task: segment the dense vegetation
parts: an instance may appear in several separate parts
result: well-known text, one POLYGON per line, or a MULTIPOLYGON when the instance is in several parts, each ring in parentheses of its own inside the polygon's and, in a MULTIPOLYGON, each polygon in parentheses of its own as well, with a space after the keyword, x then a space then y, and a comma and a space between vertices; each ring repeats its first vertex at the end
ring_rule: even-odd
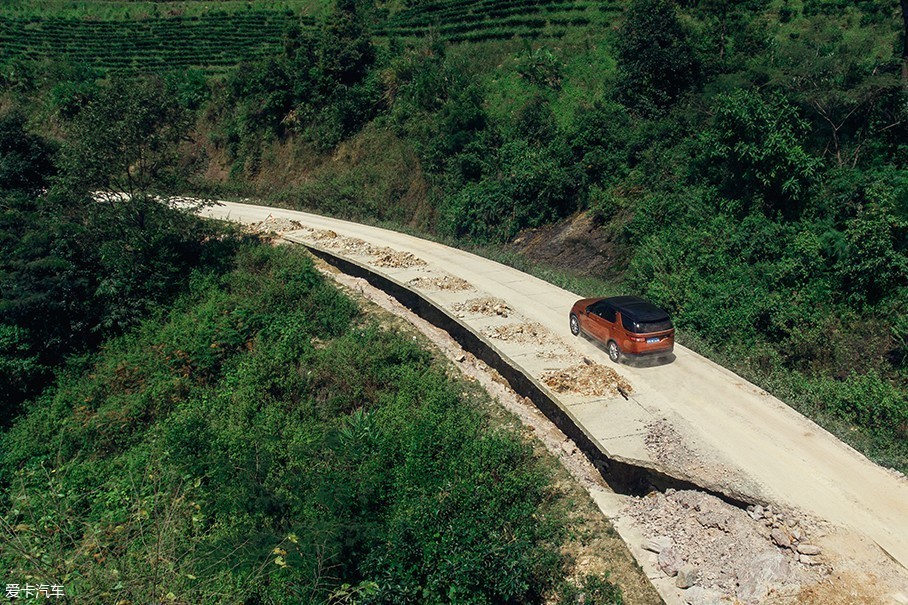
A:
POLYGON ((491 407, 483 391, 457 380, 412 337, 379 325, 320 275, 301 250, 276 247, 205 222, 149 193, 178 179, 179 129, 188 111, 162 80, 122 80, 103 85, 69 122, 59 149, 28 130, 21 114, 0 117, 0 389, 4 426, 0 434, 0 564, 17 583, 64 585, 67 595, 89 602, 174 603, 574 603, 585 593, 588 603, 621 603, 621 590, 600 573, 569 582, 573 562, 561 548, 580 528, 567 518, 574 503, 554 485, 553 467, 491 407))
MULTIPOLYGON (((198 130, 208 146, 200 160, 230 168, 229 177, 215 183, 214 192, 263 193, 295 207, 313 208, 343 216, 404 223, 467 245, 509 242, 525 228, 540 228, 584 211, 598 221, 598 237, 611 243, 610 271, 600 276, 614 287, 646 295, 673 312, 683 338, 787 399, 887 465, 908 470, 908 88, 903 21, 898 3, 772 2, 756 0, 729 5, 704 1, 635 0, 615 30, 577 26, 557 43, 446 44, 443 31, 415 43, 377 43, 365 26, 374 15, 364 3, 343 3, 322 30, 292 36, 282 55, 244 68, 214 87, 198 130), (328 48, 361 49, 345 56, 340 71, 328 48), (303 176, 278 168, 289 160, 303 176), (346 30, 329 24, 345 19, 346 30)), ((407 15, 444 9, 437 3, 414 3, 407 15)), ((212 187, 211 172, 193 186, 212 187)))
MULTIPOLYGON (((908 469, 908 3, 830 0, 563 2, 415 0, 380 6, 361 0, 338 0, 329 10, 257 4, 170 14, 171 4, 139 2, 98 7, 69 2, 55 15, 50 1, 5 8, 0 78, 0 472, 4 568, 56 577, 95 599, 254 602, 538 602, 548 594, 574 600, 577 591, 561 584, 563 560, 556 552, 566 530, 546 475, 520 439, 492 428, 469 394, 408 340, 370 324, 302 259, 201 223, 153 198, 153 191, 261 194, 289 205, 367 220, 389 221, 467 246, 504 247, 526 229, 544 229, 582 214, 594 219, 587 256, 608 255, 600 287, 644 294, 672 311, 683 339, 778 394, 885 464, 908 469), (245 18, 252 26, 235 36, 222 34, 245 18), (66 37, 82 30, 95 33, 76 45, 66 37)), ((588 593, 619 599, 602 578, 591 578, 588 593)))
MULTIPOLYGON (((277 53, 207 82, 202 72, 165 73, 146 87, 163 87, 185 113, 180 167, 169 188, 268 196, 287 204, 355 218, 395 222, 468 245, 502 245, 527 228, 540 228, 586 211, 599 226, 591 236, 608 245, 607 289, 643 293, 671 310, 685 340, 787 399, 886 464, 908 470, 908 169, 908 106, 905 22, 898 3, 749 0, 731 5, 703 0, 634 0, 611 28, 616 6, 575 3, 412 2, 378 7, 360 0, 341 0, 311 28, 290 27, 277 53), (518 25, 535 11, 591 19, 564 28, 557 41, 529 43, 526 38, 551 32, 552 22, 518 25), (487 41, 452 44, 465 36, 487 41)), ((81 63, 16 62, 4 73, 7 104, 28 106, 31 119, 52 136, 86 122, 80 107, 114 102, 124 85, 81 63)))
MULTIPOLYGON (((123 337, 107 342, 99 356, 71 361, 59 376, 57 386, 29 405, 28 413, 2 440, 1 480, 7 486, 0 562, 18 578, 27 574, 60 579, 76 597, 94 602, 117 598, 133 602, 392 603, 533 603, 558 587, 564 562, 558 546, 564 538, 564 517, 547 473, 516 434, 490 428, 476 398, 451 381, 414 341, 359 319, 356 307, 321 278, 299 251, 260 245, 246 245, 234 256, 230 272, 196 271, 178 304, 123 337)), ((607 602, 620 598, 614 587, 607 602)))

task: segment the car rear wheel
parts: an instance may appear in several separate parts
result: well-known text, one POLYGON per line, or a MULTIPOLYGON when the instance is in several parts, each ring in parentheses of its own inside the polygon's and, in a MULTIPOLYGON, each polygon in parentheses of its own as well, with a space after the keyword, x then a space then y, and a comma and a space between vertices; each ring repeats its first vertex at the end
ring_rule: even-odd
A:
POLYGON ((570 329, 571 333, 575 336, 579 335, 580 332, 579 321, 576 315, 572 313, 570 316, 570 329))
POLYGON ((615 341, 609 341, 608 346, 608 353, 609 357, 613 362, 618 363, 620 359, 621 353, 619 347, 615 341))

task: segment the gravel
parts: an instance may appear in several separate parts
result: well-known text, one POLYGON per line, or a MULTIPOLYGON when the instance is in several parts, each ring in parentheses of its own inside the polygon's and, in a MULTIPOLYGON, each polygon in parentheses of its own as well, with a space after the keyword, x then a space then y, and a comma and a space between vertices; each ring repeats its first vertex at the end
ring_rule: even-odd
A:
POLYGON ((770 593, 797 591, 802 584, 816 581, 825 571, 814 556, 806 563, 800 562, 799 557, 804 557, 791 548, 779 548, 770 538, 764 518, 756 520, 745 511, 706 493, 686 490, 677 491, 669 489, 664 493, 655 492, 641 498, 633 498, 625 511, 636 523, 646 538, 643 547, 652 551, 659 547, 658 565, 667 576, 676 576, 676 585, 681 588, 699 587, 705 590, 704 594, 714 594, 749 605, 763 602, 770 593))
POLYGON ((619 387, 627 393, 632 393, 632 387, 626 380, 610 368, 596 363, 578 364, 567 368, 545 372, 542 376, 542 381, 557 393, 574 393, 587 396, 619 396, 619 387))
POLYGON ((491 297, 482 297, 468 300, 464 302, 454 303, 451 308, 455 313, 462 314, 477 314, 485 316, 499 316, 507 318, 514 311, 503 299, 491 297))
POLYGON ((459 291, 473 289, 472 285, 468 282, 458 277, 447 275, 441 276, 423 276, 412 279, 407 282, 407 285, 417 288, 428 290, 459 291))

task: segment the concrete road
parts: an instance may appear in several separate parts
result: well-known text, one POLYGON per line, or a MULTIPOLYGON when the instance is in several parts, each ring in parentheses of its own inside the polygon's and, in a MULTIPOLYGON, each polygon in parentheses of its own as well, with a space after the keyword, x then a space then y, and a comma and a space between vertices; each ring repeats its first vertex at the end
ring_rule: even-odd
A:
MULTIPOLYGON (((852 530, 874 541, 904 567, 908 567, 908 479, 877 465, 771 395, 733 373, 684 347, 676 346, 676 358, 671 363, 649 367, 614 366, 600 348, 570 335, 567 318, 569 309, 578 296, 532 276, 487 259, 437 243, 380 228, 277 208, 226 202, 203 211, 206 216, 247 223, 265 220, 269 216, 291 219, 313 229, 334 231, 338 236, 359 238, 373 245, 409 252, 426 261, 426 266, 401 269, 372 268, 402 283, 421 276, 435 279, 446 274, 466 280, 473 289, 454 291, 415 285, 425 296, 449 310, 455 303, 482 296, 504 299, 519 315, 505 319, 466 315, 460 319, 477 331, 514 321, 535 322, 545 327, 555 339, 545 346, 502 341, 493 344, 535 378, 546 370, 573 365, 582 356, 617 369, 634 387, 632 400, 567 396, 561 400, 609 455, 659 465, 642 439, 654 421, 668 423, 703 464, 702 477, 697 469, 671 467, 671 461, 660 463, 671 471, 684 474, 699 482, 726 487, 781 506, 794 508, 852 530), (569 356, 549 354, 564 347, 569 356)), ((313 242, 311 232, 302 231, 286 236, 301 242, 313 242)), ((369 260, 362 256, 357 259, 365 265, 369 260)))

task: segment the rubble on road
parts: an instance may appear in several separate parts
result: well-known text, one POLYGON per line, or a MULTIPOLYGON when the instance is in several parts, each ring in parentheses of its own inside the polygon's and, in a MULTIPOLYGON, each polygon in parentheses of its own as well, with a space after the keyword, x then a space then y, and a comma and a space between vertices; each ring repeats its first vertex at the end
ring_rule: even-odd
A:
POLYGON ((669 422, 663 419, 657 419, 647 424, 644 439, 644 444, 654 460, 677 476, 681 476, 694 481, 699 485, 722 488, 726 493, 738 493, 744 490, 750 493, 759 493, 759 489, 751 485, 746 477, 741 476, 740 471, 730 468, 718 461, 716 457, 704 453, 682 437, 669 422))
POLYGON ((451 308, 456 313, 467 313, 478 314, 486 316, 499 316, 507 318, 513 311, 505 301, 499 298, 487 297, 481 297, 468 300, 464 302, 454 303, 451 308))
POLYGON ((595 363, 588 364, 584 363, 562 369, 549 371, 543 374, 541 378, 544 383, 558 393, 574 393, 587 396, 618 396, 620 387, 627 393, 634 391, 627 381, 611 368, 595 363))
MULTIPOLYGON (((796 548, 781 548, 775 544, 765 523, 765 510, 759 520, 753 518, 752 511, 745 511, 708 494, 696 491, 668 489, 665 493, 654 492, 644 497, 633 498, 625 511, 636 523, 646 538, 642 546, 651 552, 661 570, 669 577, 676 576, 675 585, 684 589, 687 602, 699 602, 701 598, 714 599, 703 602, 737 602, 747 605, 762 604, 770 594, 797 594, 802 585, 816 582, 828 572, 825 568, 801 563, 798 558, 811 555, 799 554, 796 548)), ((797 519, 792 513, 770 512, 773 523, 779 518, 783 521, 775 530, 795 524, 797 519)), ((804 548, 808 552, 819 552, 813 548, 804 548)), ((800 523, 804 540, 807 533, 800 523)), ((786 529, 786 537, 790 539, 790 532, 786 529)))
POLYGON ((371 254, 376 257, 372 260, 368 262, 373 265, 388 268, 407 268, 426 265, 425 261, 408 252, 399 251, 386 247, 371 250, 371 254))
POLYGON ((374 254, 374 247, 367 242, 358 238, 339 236, 333 231, 328 230, 326 231, 317 231, 313 233, 313 237, 319 245, 336 251, 346 255, 351 255, 370 256, 374 254))
POLYGON ((303 225, 297 221, 289 219, 276 217, 269 215, 265 220, 247 224, 245 228, 249 232, 257 234, 271 234, 282 235, 283 233, 305 229, 303 225))
POLYGON ((555 342, 550 333, 538 323, 515 323, 489 327, 483 330, 484 335, 490 338, 500 340, 528 344, 547 345, 555 342))
POLYGON ((439 276, 422 276, 409 280, 406 284, 412 287, 430 290, 459 291, 464 290, 473 290, 472 285, 460 278, 448 275, 443 275, 439 276))

